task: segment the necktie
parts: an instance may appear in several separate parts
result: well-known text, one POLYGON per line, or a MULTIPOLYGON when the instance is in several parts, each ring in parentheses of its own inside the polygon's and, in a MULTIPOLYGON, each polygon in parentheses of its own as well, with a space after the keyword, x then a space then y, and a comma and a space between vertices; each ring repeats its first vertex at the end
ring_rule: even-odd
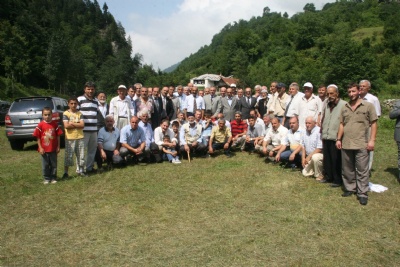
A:
POLYGON ((194 97, 193 106, 193 111, 194 113, 197 109, 196 97, 194 95, 193 99, 194 97))
POLYGON ((291 96, 291 99, 287 106, 285 110, 284 117, 286 117, 290 106, 292 102, 293 98, 293 96, 291 96))
POLYGON ((250 97, 248 97, 248 104, 250 107, 251 104, 250 97))

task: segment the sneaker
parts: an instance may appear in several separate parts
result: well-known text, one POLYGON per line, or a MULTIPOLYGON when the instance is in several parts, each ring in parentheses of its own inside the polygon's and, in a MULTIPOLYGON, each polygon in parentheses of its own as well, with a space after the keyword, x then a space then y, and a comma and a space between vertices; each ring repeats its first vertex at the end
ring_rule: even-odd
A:
POLYGON ((57 183, 57 180, 53 179, 52 181, 51 179, 51 184, 53 184, 57 183))
POLYGON ((173 159, 172 158, 171 163, 175 163, 175 159, 173 159))
POLYGON ((64 173, 64 176, 63 174, 62 179, 68 179, 69 177, 68 173, 64 173))
POLYGON ((181 161, 178 159, 177 159, 172 163, 177 164, 181 164, 181 161))
POLYGON ((48 180, 44 180, 43 184, 49 184, 51 182, 48 180))

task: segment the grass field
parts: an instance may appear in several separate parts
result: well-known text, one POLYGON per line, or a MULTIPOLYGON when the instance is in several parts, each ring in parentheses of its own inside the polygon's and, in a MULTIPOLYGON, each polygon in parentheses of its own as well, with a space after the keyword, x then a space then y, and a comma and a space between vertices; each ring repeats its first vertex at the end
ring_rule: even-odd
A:
MULTIPOLYGON (((39 156, 33 143, 21 152, 11 151, 4 133, 4 126, 0 130, 0 184, 1 188, 0 225, 0 266, 400 266, 400 185, 396 182, 397 168, 397 153, 393 137, 393 122, 381 117, 374 163, 374 169, 371 181, 389 187, 388 191, 381 193, 370 193, 368 206, 361 206, 355 197, 341 198, 341 189, 332 189, 311 179, 267 163, 257 156, 240 153, 229 159, 222 155, 216 158, 194 159, 190 164, 185 160, 178 166, 166 163, 146 166, 133 166, 86 178, 75 178, 46 186, 42 184, 39 156)), ((63 156, 63 152, 59 156, 59 176, 62 176, 63 156)))

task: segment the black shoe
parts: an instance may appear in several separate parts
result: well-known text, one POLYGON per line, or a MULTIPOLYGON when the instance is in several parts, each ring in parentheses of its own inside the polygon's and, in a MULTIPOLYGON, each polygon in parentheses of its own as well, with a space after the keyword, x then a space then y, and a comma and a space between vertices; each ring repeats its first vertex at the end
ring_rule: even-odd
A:
POLYGON ((332 188, 337 188, 343 186, 340 184, 333 183, 329 186, 332 188))
POLYGON ((225 154, 227 158, 231 158, 232 156, 232 154, 230 152, 229 154, 225 154))
POLYGON ((69 177, 68 173, 64 173, 64 176, 63 174, 62 179, 68 179, 69 177))
POLYGON ((342 197, 348 197, 354 194, 354 192, 349 191, 345 191, 342 195, 342 197))
POLYGON ((397 179, 398 183, 400 183, 400 169, 399 171, 399 175, 397 179))
POLYGON ((322 183, 328 183, 330 182, 326 179, 323 179, 318 182, 322 183))
POLYGON ((359 203, 362 205, 367 205, 368 202, 368 198, 364 197, 359 197, 359 203))

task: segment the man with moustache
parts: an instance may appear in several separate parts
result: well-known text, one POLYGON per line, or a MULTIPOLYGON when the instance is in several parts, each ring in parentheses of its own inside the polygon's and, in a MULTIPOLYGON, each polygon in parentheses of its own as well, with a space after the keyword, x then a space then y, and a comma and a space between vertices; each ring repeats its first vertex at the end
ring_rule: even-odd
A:
POLYGON ((322 142, 320 134, 320 127, 317 126, 314 117, 310 116, 306 118, 306 131, 301 141, 302 149, 302 168, 303 166, 302 174, 307 177, 314 176, 318 182, 323 178, 323 161, 322 146, 322 142))
POLYGON ((168 87, 163 87, 161 91, 161 96, 160 96, 162 104, 161 120, 167 119, 168 120, 173 117, 174 113, 174 110, 172 100, 168 95, 168 87))
POLYGON ((341 111, 340 118, 340 124, 337 136, 336 147, 342 151, 342 172, 345 191, 341 196, 346 197, 356 194, 361 205, 367 205, 368 201, 369 181, 370 176, 368 163, 369 161, 369 152, 374 150, 377 131, 377 123, 378 117, 374 105, 360 98, 360 90, 358 84, 350 84, 347 91, 350 101, 344 105, 341 111))
POLYGON ((294 117, 299 115, 299 106, 301 99, 304 94, 300 92, 299 91, 299 85, 294 82, 290 84, 289 89, 289 97, 286 103, 285 110, 282 122, 282 125, 289 129, 290 128, 289 123, 290 118, 294 117))
POLYGON ((245 95, 239 101, 239 111, 241 111, 242 115, 242 117, 245 121, 250 115, 250 111, 251 109, 252 111, 257 103, 257 98, 252 96, 251 93, 251 88, 247 87, 245 90, 245 95))
POLYGON ((202 131, 203 129, 201 123, 196 123, 195 118, 193 113, 187 112, 187 118, 188 122, 181 127, 180 132, 179 138, 180 148, 180 152, 182 155, 191 154, 195 154, 198 156, 204 157, 206 152, 207 146, 203 144, 202 139, 202 131))
POLYGON ((272 162, 275 162, 275 157, 276 153, 280 150, 282 146, 287 147, 282 144, 288 133, 288 129, 282 125, 281 125, 279 121, 276 117, 271 120, 272 128, 270 131, 268 131, 263 140, 262 149, 263 154, 267 156, 266 160, 268 160, 272 162))
POLYGON ((147 113, 148 111, 148 118, 151 119, 151 115, 154 111, 154 103, 152 99, 152 98, 149 97, 148 88, 144 87, 141 87, 140 92, 140 97, 135 100, 136 112, 136 114, 139 114, 141 111, 146 110, 147 113))
POLYGON ((289 96, 286 92, 286 85, 283 83, 278 83, 277 86, 277 91, 278 95, 277 95, 275 100, 273 104, 273 113, 278 119, 281 123, 283 120, 283 118, 285 113, 286 107, 286 103, 289 97, 289 96))
POLYGON ((239 111, 239 102, 237 98, 233 96, 233 93, 232 88, 228 88, 226 91, 226 97, 221 98, 221 111, 224 115, 225 119, 229 121, 233 121, 235 117, 235 112, 238 111, 239 111))
POLYGON ((330 183, 333 188, 339 187, 343 184, 342 177, 342 162, 341 151, 337 149, 336 145, 337 133, 339 129, 340 119, 340 112, 346 103, 345 101, 339 98, 339 88, 334 84, 330 84, 327 88, 328 101, 322 113, 321 126, 321 136, 323 144, 323 155, 324 177, 321 181, 323 183, 330 183))
POLYGON ((133 156, 134 160, 140 163, 145 163, 143 158, 147 157, 145 149, 146 143, 146 138, 143 129, 138 126, 139 120, 138 116, 133 116, 130 120, 130 124, 123 127, 120 132, 120 141, 121 145, 120 152, 121 157, 126 160, 129 155, 133 156))
POLYGON ((153 108, 153 112, 151 116, 151 122, 153 130, 155 130, 160 125, 161 121, 163 108, 163 104, 160 96, 159 95, 159 88, 154 86, 152 94, 153 92, 152 99, 154 104, 153 108))

